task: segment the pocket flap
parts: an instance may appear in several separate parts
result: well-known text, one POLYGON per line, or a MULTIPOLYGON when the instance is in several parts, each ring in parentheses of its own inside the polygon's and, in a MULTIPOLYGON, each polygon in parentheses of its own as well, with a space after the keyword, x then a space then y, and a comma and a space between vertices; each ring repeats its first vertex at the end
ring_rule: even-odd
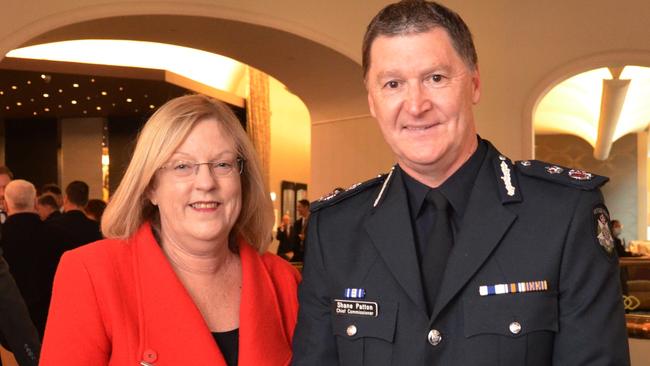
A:
POLYGON ((531 332, 544 330, 558 332, 558 307, 556 294, 552 292, 542 292, 538 293, 510 294, 487 296, 477 296, 466 299, 464 303, 464 329, 466 338, 481 334, 495 334, 514 337, 524 335, 531 332))

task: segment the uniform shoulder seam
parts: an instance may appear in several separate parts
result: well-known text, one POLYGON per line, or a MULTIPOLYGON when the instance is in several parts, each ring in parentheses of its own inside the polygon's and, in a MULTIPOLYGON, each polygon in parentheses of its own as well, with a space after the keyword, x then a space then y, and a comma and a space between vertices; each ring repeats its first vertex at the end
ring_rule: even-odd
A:
POLYGON ((376 177, 366 181, 359 183, 353 185, 347 189, 343 190, 336 190, 325 195, 313 202, 310 206, 310 211, 313 213, 323 209, 334 205, 382 183, 386 178, 387 174, 381 174, 376 177))

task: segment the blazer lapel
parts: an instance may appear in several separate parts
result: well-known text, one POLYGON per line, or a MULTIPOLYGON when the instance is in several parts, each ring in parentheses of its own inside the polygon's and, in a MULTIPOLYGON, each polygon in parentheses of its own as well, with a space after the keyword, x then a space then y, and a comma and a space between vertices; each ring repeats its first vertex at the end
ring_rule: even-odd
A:
POLYGON ((191 365, 197 364, 225 366, 225 362, 201 314, 175 273, 153 236, 149 225, 144 225, 137 234, 135 241, 134 270, 140 282, 139 313, 134 315, 138 317, 141 331, 138 352, 141 359, 155 366, 157 361, 162 365, 179 364, 191 365), (155 357, 147 356, 153 353, 155 357))
POLYGON ((240 326, 239 365, 288 365, 292 356, 290 340, 286 337, 288 333, 285 329, 281 312, 280 305, 273 281, 260 256, 251 246, 245 243, 240 243, 240 253, 242 264, 242 289, 240 303, 240 326))
POLYGON ((365 228, 372 242, 389 268, 393 275, 412 301, 426 314, 426 306, 423 293, 418 261, 415 250, 415 245, 406 194, 401 174, 392 174, 392 180, 387 185, 383 200, 378 206, 371 211, 365 222, 365 228))
POLYGON ((443 278, 440 292, 437 298, 431 318, 431 323, 457 293, 471 278, 482 265, 492 252, 516 218, 516 215, 504 207, 500 199, 496 184, 498 179, 494 174, 490 161, 495 158, 494 154, 498 152, 491 146, 481 167, 464 216, 461 230, 450 254, 443 278))

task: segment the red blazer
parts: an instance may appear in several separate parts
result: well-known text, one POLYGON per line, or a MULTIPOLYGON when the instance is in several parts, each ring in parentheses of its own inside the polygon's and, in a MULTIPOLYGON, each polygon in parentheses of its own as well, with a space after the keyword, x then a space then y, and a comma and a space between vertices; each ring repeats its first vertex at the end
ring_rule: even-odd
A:
MULTIPOLYGON (((53 293, 40 361, 40 366, 111 365, 139 366, 225 365, 224 359, 200 313, 176 275, 152 234, 151 227, 147 223, 129 240, 104 240, 67 252, 62 258, 55 277, 53 293)), ((260 254, 248 244, 243 242, 239 245, 242 268, 242 282, 240 312, 239 365, 289 365, 291 358, 291 344, 298 308, 296 290, 301 275, 289 264, 273 254, 260 254)))

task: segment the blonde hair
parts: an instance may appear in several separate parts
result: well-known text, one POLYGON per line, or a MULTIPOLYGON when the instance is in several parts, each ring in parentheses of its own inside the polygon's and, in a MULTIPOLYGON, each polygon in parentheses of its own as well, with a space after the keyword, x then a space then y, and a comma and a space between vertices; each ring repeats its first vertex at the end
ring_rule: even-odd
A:
POLYGON ((240 123, 231 110, 223 103, 203 95, 189 95, 173 99, 163 105, 151 116, 140 133, 132 158, 121 182, 108 204, 101 221, 102 231, 105 237, 124 239, 131 237, 143 223, 150 221, 155 228, 159 229, 159 215, 158 208, 152 204, 148 197, 148 192, 153 186, 156 171, 166 162, 185 139, 196 124, 204 119, 216 119, 225 135, 233 139, 237 153, 244 161, 244 167, 241 177, 242 205, 240 214, 231 230, 229 244, 231 250, 237 251, 237 240, 241 238, 247 241, 260 252, 264 252, 270 241, 274 217, 270 198, 266 191, 255 150, 240 123))

